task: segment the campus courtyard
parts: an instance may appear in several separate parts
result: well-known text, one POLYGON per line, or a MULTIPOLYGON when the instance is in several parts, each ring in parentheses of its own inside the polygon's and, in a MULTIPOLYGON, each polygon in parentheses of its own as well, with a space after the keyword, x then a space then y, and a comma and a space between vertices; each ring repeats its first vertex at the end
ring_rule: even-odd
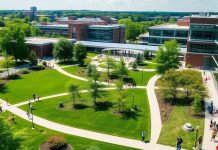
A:
MULTIPOLYGON (((43 71, 32 71, 15 79, 8 80, 1 88, 0 99, 8 112, 2 117, 12 116, 11 112, 16 115, 15 119, 16 123, 14 127, 18 129, 24 127, 25 131, 25 140, 24 145, 30 149, 34 149, 38 146, 50 136, 55 135, 64 136, 71 145, 76 149, 86 149, 90 148, 109 149, 148 149, 152 147, 152 149, 174 149, 177 137, 180 136, 184 139, 183 149, 190 149, 195 146, 196 131, 188 132, 184 131, 182 126, 187 123, 191 123, 192 127, 199 126, 198 135, 204 136, 204 116, 193 116, 191 106, 185 103, 180 103, 171 105, 162 101, 159 94, 158 83, 160 78, 155 69, 157 65, 152 58, 149 60, 143 60, 136 70, 132 68, 132 63, 137 59, 134 57, 116 57, 95 53, 88 53, 85 63, 81 66, 74 62, 57 62, 53 60, 47 62, 48 66, 43 71), (87 68, 89 64, 94 64, 99 74, 98 83, 101 87, 100 94, 93 103, 92 90, 89 85, 92 78, 86 74, 87 68), (124 82, 123 89, 124 98, 119 100, 119 92, 116 86, 120 79, 113 75, 113 72, 119 64, 121 58, 124 60, 128 72, 123 79, 124 82), (73 83, 78 85, 79 96, 74 101, 67 88, 68 83, 73 83), (107 65, 108 61, 113 62, 109 69, 107 65), (143 131, 145 134, 144 142, 141 141, 143 131), (29 137, 36 136, 34 140, 29 137), (34 125, 35 130, 30 129, 34 125), (36 100, 32 99, 35 94, 36 100), (34 115, 32 118, 30 112, 34 115), (110 74, 108 77, 108 70, 110 74)), ((201 72, 197 76, 201 81, 201 72)))

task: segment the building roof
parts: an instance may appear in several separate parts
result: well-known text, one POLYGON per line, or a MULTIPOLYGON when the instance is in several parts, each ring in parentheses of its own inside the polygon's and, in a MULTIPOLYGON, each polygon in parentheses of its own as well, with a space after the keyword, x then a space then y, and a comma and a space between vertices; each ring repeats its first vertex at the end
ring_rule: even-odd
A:
MULTIPOLYGON (((142 45, 133 44, 129 44, 113 43, 109 43, 99 42, 83 41, 77 41, 76 44, 80 44, 78 43, 85 45, 86 47, 99 48, 114 48, 127 49, 138 50, 145 51, 143 50, 148 50, 152 52, 156 52, 157 51, 159 46, 142 45)), ((185 53, 187 52, 187 48, 180 48, 181 52, 181 53, 185 53)))
MULTIPOLYGON (((51 38, 37 37, 29 37, 25 39, 27 41, 25 43, 28 45, 42 46, 46 45, 53 44, 57 43, 59 40, 59 38, 51 38)), ((74 42, 76 41, 73 39, 68 39, 69 41, 74 42)))
POLYGON ((162 25, 153 26, 148 29, 158 29, 173 30, 189 30, 189 26, 180 26, 176 24, 160 24, 162 25))
POLYGON ((49 24, 45 25, 41 24, 36 24, 37 27, 43 27, 56 28, 67 28, 68 30, 68 25, 66 24, 49 24))
POLYGON ((125 27, 125 25, 121 24, 112 24, 110 25, 90 25, 89 28, 116 28, 125 27))

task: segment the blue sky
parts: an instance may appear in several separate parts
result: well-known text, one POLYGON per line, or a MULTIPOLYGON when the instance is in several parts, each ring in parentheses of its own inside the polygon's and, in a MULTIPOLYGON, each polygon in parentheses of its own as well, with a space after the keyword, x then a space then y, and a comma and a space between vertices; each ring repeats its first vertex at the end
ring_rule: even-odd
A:
POLYGON ((218 0, 0 0, 0 10, 7 9, 29 9, 29 7, 34 5, 38 7, 38 9, 74 9, 78 10, 82 9, 95 10, 110 10, 131 11, 214 11, 218 12, 218 0))

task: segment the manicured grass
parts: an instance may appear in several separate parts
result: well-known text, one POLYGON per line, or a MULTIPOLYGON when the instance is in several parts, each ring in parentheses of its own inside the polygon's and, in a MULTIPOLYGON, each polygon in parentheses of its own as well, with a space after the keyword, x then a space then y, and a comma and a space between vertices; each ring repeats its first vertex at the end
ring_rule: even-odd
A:
POLYGON ((204 127, 204 118, 197 118, 193 117, 190 113, 190 106, 178 106, 176 105, 174 106, 169 118, 163 125, 162 129, 158 142, 160 144, 168 145, 176 147, 175 146, 177 137, 180 136, 183 138, 183 148, 191 150, 194 145, 196 133, 196 131, 192 132, 185 132, 181 127, 186 123, 191 123, 194 128, 197 126, 200 126, 199 131, 199 136, 202 135, 203 137, 204 127))
MULTIPOLYGON (((132 104, 132 95, 129 95, 135 93, 135 103, 140 109, 140 111, 130 116, 124 116, 120 114, 114 113, 117 112, 118 108, 115 95, 117 95, 116 91, 108 91, 106 95, 100 99, 97 99, 97 102, 101 101, 102 102, 106 102, 104 101, 110 102, 113 104, 112 106, 104 109, 98 109, 93 107, 93 103, 90 97, 90 93, 82 93, 79 103, 77 100, 77 104, 84 104, 89 106, 88 108, 77 110, 73 110, 69 108, 72 107, 72 103, 70 106, 65 106, 70 109, 62 110, 58 110, 59 102, 70 101, 69 95, 68 97, 62 97, 51 99, 46 100, 41 102, 35 103, 33 105, 35 109, 34 114, 43 118, 63 124, 94 131, 125 137, 136 139, 141 139, 141 133, 144 129, 146 132, 146 140, 150 140, 150 111, 146 93, 146 90, 142 89, 128 89, 126 91, 125 108, 131 108, 132 104)), ((28 109, 27 105, 20 107, 25 110, 28 109)))
MULTIPOLYGON (((16 124, 13 125, 12 131, 25 129, 23 137, 24 137, 24 141, 22 143, 22 148, 20 149, 37 150, 38 150, 40 145, 46 141, 50 136, 63 136, 67 141, 72 146, 74 150, 86 150, 92 147, 96 147, 100 148, 97 150, 134 150, 133 148, 125 147, 102 142, 96 141, 89 139, 79 137, 66 134, 65 134, 51 130, 48 129, 37 125, 35 125, 35 130, 31 129, 32 126, 31 123, 21 118, 17 117, 15 117, 16 124)), ((10 115, 8 112, 7 113, 1 114, 5 119, 6 121, 9 114, 10 115)))
MULTIPOLYGON (((130 70, 129 73, 128 78, 131 78, 129 79, 135 81, 137 85, 142 86, 146 86, 150 78, 154 76, 155 74, 156 76, 156 72, 145 72, 144 70, 142 74, 142 71, 134 71, 130 70), (143 73, 143 77, 142 79, 142 75, 143 73)), ((75 66, 71 66, 73 67, 62 68, 66 71, 72 74, 82 77, 87 78, 86 73, 86 69, 83 67, 75 66)), ((108 82, 105 80, 109 79, 107 77, 107 72, 100 72, 99 82, 100 81, 108 82)), ((113 82, 112 80, 111 82, 113 82)))
POLYGON ((157 74, 155 73, 157 72, 148 72, 142 71, 144 72, 140 71, 131 71, 133 70, 129 71, 129 77, 133 79, 136 83, 137 85, 142 86, 146 86, 151 77, 152 77, 157 74))
POLYGON ((43 70, 45 71, 31 72, 30 74, 24 75, 19 79, 9 81, 3 88, 1 88, 0 98, 5 99, 7 98, 9 102, 13 104, 16 103, 28 100, 28 99, 32 99, 32 95, 33 93, 40 96, 40 97, 47 96, 60 93, 66 92, 66 83, 70 81, 74 82, 75 84, 79 84, 81 89, 86 88, 87 88, 87 84, 86 82, 70 78, 64 75, 63 75, 55 70, 43 70))
POLYGON ((138 68, 147 69, 154 69, 158 66, 156 64, 152 63, 145 63, 143 64, 138 66, 138 68))
POLYGON ((89 57, 94 57, 100 54, 88 52, 87 55, 89 57))

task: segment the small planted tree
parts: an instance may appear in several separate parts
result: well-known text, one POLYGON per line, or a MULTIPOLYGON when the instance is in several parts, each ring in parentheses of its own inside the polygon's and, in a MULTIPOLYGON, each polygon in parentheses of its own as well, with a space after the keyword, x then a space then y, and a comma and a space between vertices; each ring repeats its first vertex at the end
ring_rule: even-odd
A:
POLYGON ((71 95, 73 102, 74 107, 76 103, 76 97, 80 97, 79 90, 79 86, 75 84, 70 82, 71 83, 68 83, 67 87, 68 85, 68 91, 71 95))
POLYGON ((149 52, 150 51, 146 50, 144 52, 144 58, 147 60, 149 60, 150 56, 149 57, 149 52))
POLYGON ((35 52, 33 51, 31 51, 29 56, 29 60, 32 65, 37 65, 37 57, 35 52))
POLYGON ((124 61, 123 58, 121 58, 116 70, 115 71, 115 72, 120 80, 123 80, 124 76, 128 75, 128 69, 127 69, 124 61))
POLYGON ((136 61, 137 65, 139 65, 143 63, 143 59, 142 54, 138 53, 136 56, 136 61))
POLYGON ((100 84, 97 83, 97 81, 99 77, 99 73, 97 71, 96 66, 93 66, 93 68, 91 76, 92 78, 90 82, 91 97, 93 98, 93 103, 96 104, 96 99, 101 97, 100 90, 100 86, 101 88, 100 84))
POLYGON ((117 81, 116 84, 117 97, 118 105, 118 110, 120 114, 122 111, 122 107, 124 102, 125 96, 125 94, 123 90, 123 85, 124 85, 123 81, 117 81))
POLYGON ((134 71, 136 71, 138 66, 136 61, 135 60, 132 64, 132 67, 134 71))
POLYGON ((88 77, 91 77, 92 73, 93 65, 91 64, 89 64, 86 69, 86 73, 88 77))
POLYGON ((87 56, 87 51, 85 46, 81 44, 76 44, 74 48, 74 58, 77 62, 78 60, 78 62, 81 66, 84 65, 84 60, 87 56))
POLYGON ((204 103, 202 99, 201 95, 197 94, 195 94, 194 99, 193 106, 192 104, 192 109, 195 115, 202 114, 202 112, 205 112, 203 111, 204 103))

